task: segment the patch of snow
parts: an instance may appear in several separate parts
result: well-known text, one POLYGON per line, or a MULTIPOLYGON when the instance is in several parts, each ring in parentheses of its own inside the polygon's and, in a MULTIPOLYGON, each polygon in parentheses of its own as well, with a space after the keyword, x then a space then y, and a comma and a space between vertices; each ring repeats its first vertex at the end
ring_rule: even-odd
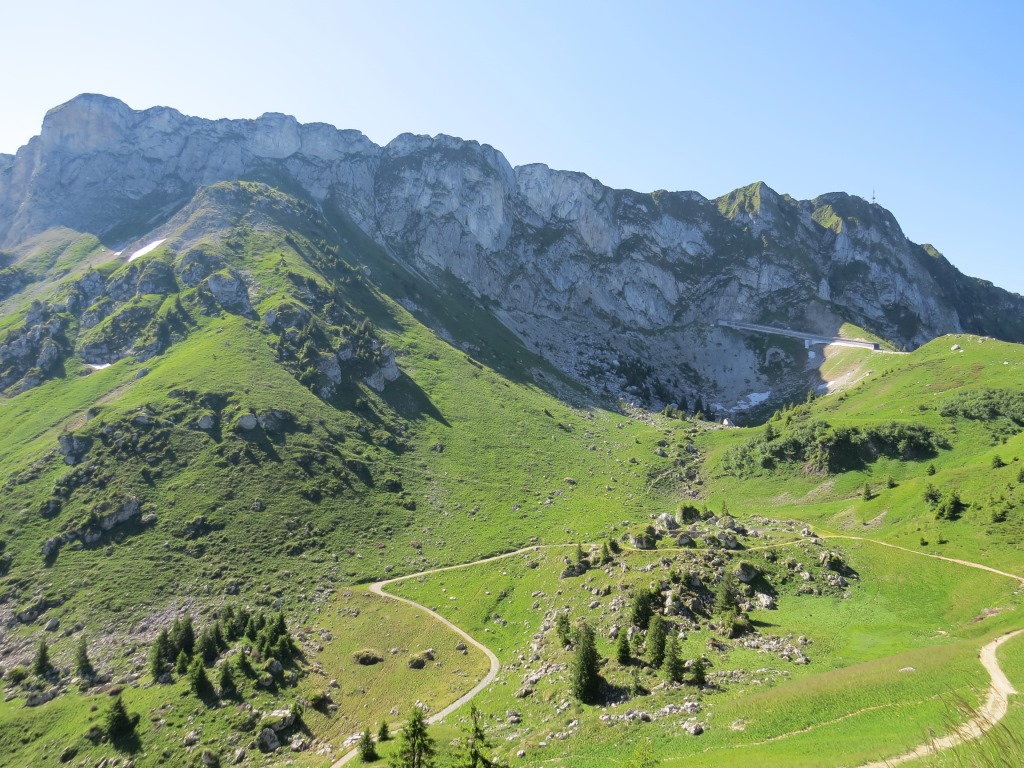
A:
POLYGON ((134 252, 128 259, 129 263, 153 251, 166 241, 166 237, 152 242, 140 249, 134 252))
POLYGON ((762 393, 754 392, 747 395, 738 402, 732 410, 737 411, 742 411, 747 410, 768 400, 771 395, 771 390, 762 393))
POLYGON ((102 370, 110 367, 111 363, 99 364, 91 364, 85 363, 86 367, 94 371, 102 370))
POLYGON ((123 251, 118 251, 113 254, 115 256, 121 256, 123 253, 123 251))

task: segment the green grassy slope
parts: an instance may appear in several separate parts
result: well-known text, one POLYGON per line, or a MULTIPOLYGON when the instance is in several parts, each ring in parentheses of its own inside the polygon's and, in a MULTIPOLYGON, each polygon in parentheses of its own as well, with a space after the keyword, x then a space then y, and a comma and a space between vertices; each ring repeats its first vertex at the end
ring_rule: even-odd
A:
MULTIPOLYGON (((973 704, 986 680, 976 650, 994 634, 1020 625, 1012 580, 920 554, 966 559, 1024 576, 1024 423, 1019 384, 1024 348, 971 336, 943 337, 909 355, 837 354, 828 370, 860 379, 849 390, 785 410, 760 428, 733 429, 617 410, 595 403, 535 356, 456 283, 433 287, 339 221, 262 184, 240 183, 206 189, 172 222, 166 244, 128 265, 75 233, 55 233, 18 261, 38 279, 4 302, 0 333, 19 339, 42 308, 59 327, 59 365, 22 370, 0 403, 0 608, 4 670, 28 662, 39 639, 46 636, 58 666, 69 668, 78 638, 87 636, 95 666, 124 686, 128 708, 144 715, 136 766, 195 762, 199 751, 181 748, 183 734, 198 724, 205 744, 226 759, 231 748, 249 745, 251 764, 265 764, 234 705, 201 703, 178 682, 155 687, 141 670, 158 629, 188 611, 201 624, 226 603, 286 612, 291 628, 303 630, 302 680, 276 692, 247 687, 246 700, 261 710, 319 693, 335 678, 334 711, 309 710, 305 765, 329 764, 345 736, 421 699, 435 710, 470 688, 487 667, 481 654, 454 655, 452 636, 415 611, 367 597, 360 583, 478 559, 535 543, 562 546, 466 570, 403 582, 394 589, 440 611, 490 647, 503 661, 502 677, 478 697, 503 756, 609 766, 646 737, 665 764, 819 765, 873 759, 914 746, 925 727, 946 728, 952 693, 973 704), (750 612, 762 636, 811 638, 806 666, 734 644, 719 650, 707 626, 693 626, 681 644, 686 657, 710 654, 716 690, 659 689, 657 675, 641 674, 652 695, 604 708, 573 704, 565 693, 568 652, 550 641, 552 612, 565 607, 600 624, 598 651, 612 659, 610 597, 695 566, 710 588, 740 556, 764 566, 779 597, 779 610, 750 612), (738 518, 801 521, 741 554, 675 550, 666 536, 655 553, 629 551, 618 560, 629 570, 592 570, 582 579, 558 579, 575 544, 621 539, 685 502, 738 518), (848 589, 807 596, 781 563, 788 557, 814 563, 819 546, 841 551, 859 576, 848 589), (639 707, 654 712, 688 698, 700 699, 706 733, 698 739, 681 732, 682 713, 638 725, 600 717, 639 707), (421 676, 396 662, 425 647, 437 647, 439 666, 421 676), (350 655, 367 644, 387 651, 384 665, 359 669, 350 655), (538 663, 550 665, 531 697, 513 697, 538 663), (823 537, 818 545, 798 532, 805 522, 823 537), (768 562, 760 545, 779 550, 779 563, 768 562), (910 552, 841 536, 895 543, 910 552), (507 723, 507 710, 521 712, 523 724, 507 723)), ((19 764, 55 765, 69 743, 91 760, 114 754, 112 747, 81 742, 109 696, 73 690, 40 707, 24 708, 26 688, 8 681, 11 699, 0 705, 0 747, 19 764)), ((603 674, 619 690, 632 685, 632 670, 608 661, 603 674)), ((1006 648, 1009 673, 1018 674, 1016 643, 1006 648)))

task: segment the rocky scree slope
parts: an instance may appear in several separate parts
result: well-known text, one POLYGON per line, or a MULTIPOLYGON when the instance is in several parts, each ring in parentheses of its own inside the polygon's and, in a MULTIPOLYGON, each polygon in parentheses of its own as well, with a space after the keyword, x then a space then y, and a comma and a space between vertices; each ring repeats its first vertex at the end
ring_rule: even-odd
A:
POLYGON ((302 125, 287 115, 268 113, 255 120, 205 120, 160 107, 138 112, 107 96, 83 95, 47 113, 41 132, 14 156, 0 156, 0 247, 9 251, 0 276, 0 290, 21 291, 26 281, 17 264, 32 251, 25 244, 57 226, 94 235, 115 249, 162 224, 206 186, 229 180, 259 180, 310 201, 342 229, 367 240, 443 291, 460 283, 532 349, 593 389, 657 404, 698 396, 731 409, 752 392, 772 391, 774 400, 794 395, 821 381, 798 344, 717 328, 716 319, 761 322, 832 336, 847 321, 911 349, 942 333, 965 331, 1024 341, 1024 298, 960 274, 934 249, 909 242, 888 210, 841 192, 799 202, 758 182, 712 201, 694 192, 612 190, 583 174, 552 170, 540 164, 513 167, 491 146, 442 135, 433 138, 403 134, 381 148, 358 132, 320 124, 302 125))

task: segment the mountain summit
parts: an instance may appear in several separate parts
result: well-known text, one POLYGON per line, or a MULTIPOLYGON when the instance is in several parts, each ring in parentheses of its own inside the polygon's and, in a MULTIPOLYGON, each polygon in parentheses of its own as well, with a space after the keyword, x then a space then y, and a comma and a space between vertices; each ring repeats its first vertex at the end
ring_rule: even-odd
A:
MULTIPOLYGON (((758 182, 711 201, 694 192, 614 190, 581 173, 556 171, 538 163, 514 168, 493 147, 444 135, 429 137, 403 134, 381 148, 359 133, 269 112, 254 120, 205 120, 159 106, 139 112, 110 97, 84 94, 48 112, 41 133, 13 156, 0 156, 0 246, 10 252, 8 268, 17 269, 44 233, 62 230, 92 234, 112 249, 161 238, 178 254, 195 243, 170 230, 204 189, 224 181, 259 181, 314 207, 358 260, 367 248, 456 301, 478 301, 527 346, 592 390, 637 399, 652 407, 697 397, 727 412, 745 406, 751 394, 769 392, 771 399, 783 399, 824 383, 794 339, 740 332, 717 321, 752 323, 828 338, 839 336, 849 323, 907 350, 945 333, 965 331, 1024 341, 1024 299, 961 274, 932 248, 909 242, 890 211, 857 197, 835 192, 801 202, 758 182)), ((0 283, 8 295, 47 275, 23 272, 0 283)))

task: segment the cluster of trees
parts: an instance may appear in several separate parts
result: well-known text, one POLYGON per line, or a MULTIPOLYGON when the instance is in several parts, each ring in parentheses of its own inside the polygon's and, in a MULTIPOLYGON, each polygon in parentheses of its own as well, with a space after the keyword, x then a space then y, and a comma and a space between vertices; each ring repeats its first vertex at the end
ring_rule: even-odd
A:
POLYGON ((779 431, 769 421, 763 434, 729 450, 723 460, 723 468, 732 475, 743 476, 784 464, 801 464, 823 473, 834 473, 863 468, 881 456, 906 460, 934 456, 940 448, 949 447, 946 439, 926 425, 896 421, 862 426, 833 425, 825 421, 812 421, 797 424, 779 431))
MULTIPOLYGON (((656 610, 660 596, 656 589, 639 589, 635 592, 631 608, 630 621, 633 626, 640 630, 646 630, 644 649, 647 664, 661 671, 667 682, 674 683, 688 682, 701 687, 707 682, 705 672, 709 662, 703 658, 690 661, 690 680, 686 680, 687 665, 681 654, 678 635, 673 625, 656 610)), ((733 582, 725 581, 725 589, 720 591, 721 596, 716 601, 716 606, 724 621, 729 621, 736 613, 733 582)), ((616 657, 620 664, 627 665, 635 662, 627 631, 623 629, 617 638, 616 657)))
MULTIPOLYGON (((44 680, 52 677, 57 673, 50 656, 50 648, 44 636, 39 641, 31 663, 27 669, 20 665, 11 668, 5 676, 8 681, 16 684, 20 683, 32 675, 44 680)), ((95 677, 96 673, 88 653, 88 645, 85 637, 81 636, 75 650, 73 674, 85 683, 92 681, 95 677)))
MULTIPOLYGON (((257 662, 273 658, 282 663, 292 660, 298 649, 288 630, 283 613, 268 615, 262 612, 253 614, 244 608, 236 609, 229 604, 214 621, 197 635, 190 615, 177 619, 170 628, 161 630, 150 650, 150 671, 154 679, 161 680, 171 671, 188 679, 191 688, 197 693, 203 695, 211 693, 212 685, 205 671, 236 641, 244 640, 249 647, 249 653, 239 652, 234 664, 235 668, 244 675, 251 675, 253 671, 250 660, 257 662)), ((225 663, 220 666, 218 686, 222 696, 233 695, 237 689, 231 664, 225 663)))
POLYGON ((664 408, 662 412, 665 416, 670 418, 685 419, 689 413, 699 420, 703 420, 707 411, 705 404, 702 398, 699 395, 695 398, 692 410, 690 409, 689 404, 685 396, 681 398, 678 404, 671 403, 664 408))
POLYGON ((923 494, 923 498, 935 512, 935 519, 954 521, 960 518, 967 505, 962 501, 958 490, 954 489, 942 494, 933 484, 928 483, 923 494))
MULTIPOLYGON (((437 749, 435 741, 429 733, 423 710, 419 707, 414 707, 409 719, 399 733, 397 754, 391 758, 391 765, 395 768, 434 768, 437 749)), ((463 736, 456 741, 457 752, 451 765, 455 768, 507 768, 489 754, 492 746, 486 735, 483 718, 475 704, 471 704, 470 718, 464 729, 463 736)), ((380 758, 373 738, 368 727, 362 734, 357 745, 357 752, 362 762, 372 762, 380 758)), ((386 723, 382 722, 378 730, 377 743, 389 740, 390 734, 386 723)))

